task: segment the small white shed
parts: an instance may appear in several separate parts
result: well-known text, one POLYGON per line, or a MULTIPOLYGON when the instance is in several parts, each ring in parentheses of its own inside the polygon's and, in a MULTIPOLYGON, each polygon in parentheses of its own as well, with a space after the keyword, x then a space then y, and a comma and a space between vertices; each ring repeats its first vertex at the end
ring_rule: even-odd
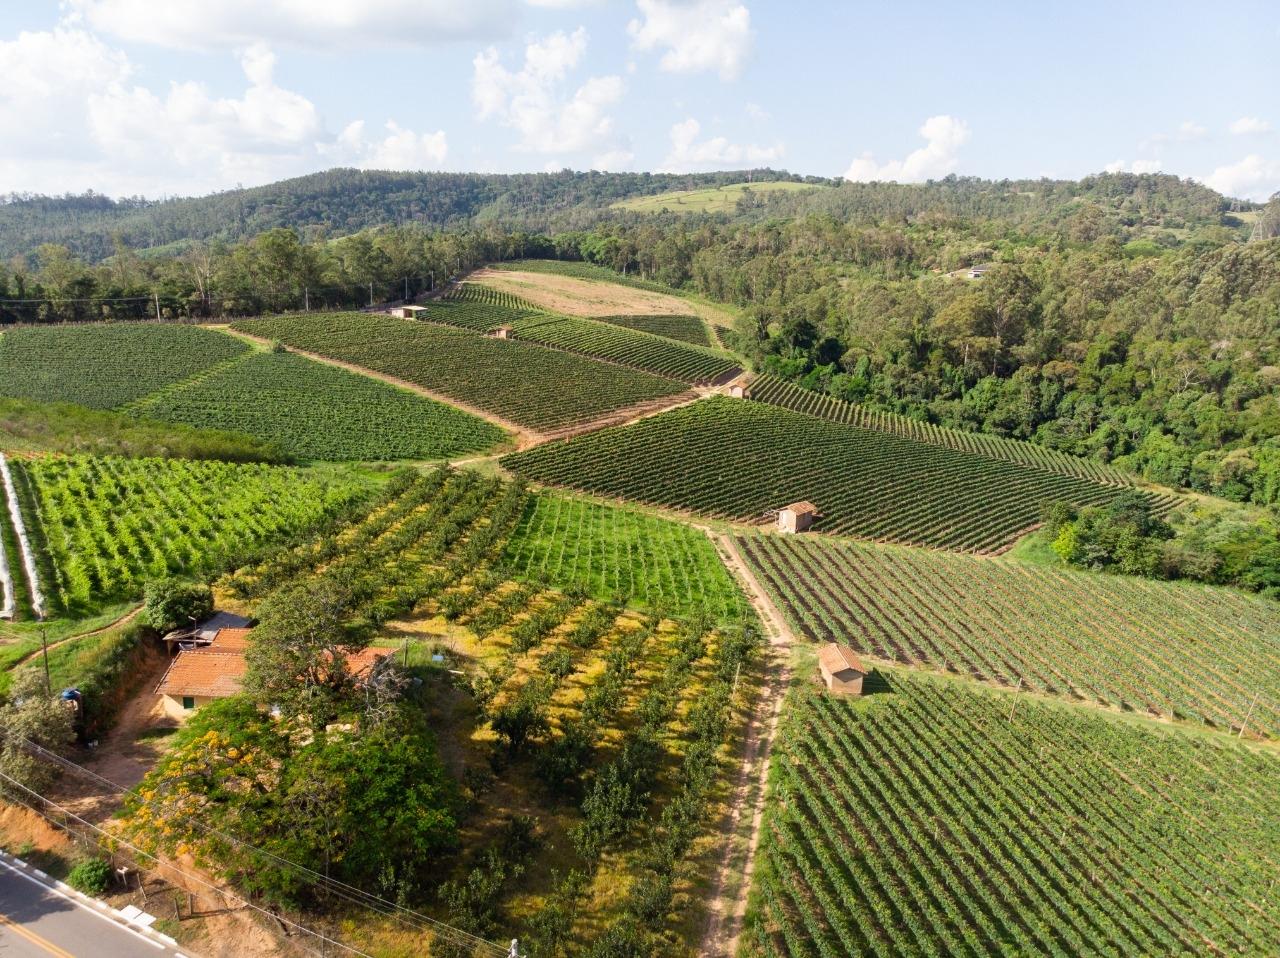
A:
POLYGON ((822 517, 816 505, 808 501, 800 501, 786 506, 779 510, 777 521, 778 527, 781 532, 791 534, 797 533, 810 528, 817 519, 822 517))
POLYGON ((818 651, 819 672, 828 691, 844 695, 861 695, 866 672, 853 650, 848 646, 829 642, 818 651))

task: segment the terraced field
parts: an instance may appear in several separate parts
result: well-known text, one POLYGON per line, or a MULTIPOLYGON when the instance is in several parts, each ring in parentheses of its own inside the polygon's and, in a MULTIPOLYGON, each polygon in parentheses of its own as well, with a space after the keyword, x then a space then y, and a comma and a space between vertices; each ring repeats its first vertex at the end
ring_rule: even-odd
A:
POLYGON ((775 756, 776 774, 754 881, 754 907, 743 950, 747 956, 938 955, 942 956, 1280 954, 1280 914, 1274 906, 1275 876, 1280 868, 1280 831, 1274 811, 1280 801, 1280 757, 1221 737, 1192 736, 1027 697, 966 688, 961 682, 915 677, 894 669, 863 701, 840 700, 805 691, 793 698, 775 756))
POLYGON ((334 460, 441 459, 486 449, 502 441, 506 435, 500 428, 462 411, 367 377, 288 353, 253 352, 221 366, 195 381, 164 389, 130 406, 130 412, 145 418, 239 431, 271 442, 290 455, 305 459, 334 460))
POLYGON ((170 574, 210 574, 244 560, 260 547, 309 529, 369 492, 370 480, 348 472, 208 461, 74 457, 50 457, 11 462, 38 560, 37 569, 42 588, 53 605, 68 612, 84 615, 108 600, 138 597, 146 580, 170 574))
POLYGON ((911 439, 981 456, 1009 461, 1058 473, 1120 485, 1134 485, 1132 476, 1118 469, 1031 443, 937 426, 895 414, 874 410, 815 392, 773 376, 754 377, 750 386, 751 399, 857 427, 893 433, 911 439))
POLYGON ((705 613, 717 621, 738 621, 746 611, 746 602, 707 535, 684 524, 662 519, 633 508, 610 506, 548 492, 533 495, 531 505, 510 539, 504 563, 516 576, 564 588, 581 587, 600 600, 621 596, 674 617, 705 613))
POLYGON ((1123 491, 1116 487, 913 441, 891 434, 834 423, 766 404, 715 397, 626 426, 603 430, 507 456, 502 461, 507 468, 536 481, 743 521, 757 521, 769 511, 798 500, 813 500, 824 514, 819 530, 966 551, 989 551, 1006 545, 1038 522, 1045 501, 1062 500, 1084 505, 1105 503, 1123 491))
POLYGON ((98 409, 112 409, 137 400, 247 351, 249 347, 242 341, 217 332, 193 326, 139 323, 127 324, 36 327, 9 330, 0 337, 0 394, 43 402, 69 402, 98 409))
POLYGON ((816 641, 839 641, 877 657, 950 670, 1011 686, 1103 703, 1119 708, 1204 722, 1223 729, 1236 729, 1248 717, 1251 731, 1280 736, 1280 603, 1227 589, 1054 569, 1014 562, 818 538, 747 535, 736 537, 739 550, 780 609, 799 631, 816 641))
POLYGON ((239 321, 233 328, 253 335, 281 341, 287 345, 364 367, 427 388, 530 428, 546 430, 591 420, 620 408, 683 392, 682 383, 532 344, 491 339, 468 331, 382 315, 347 313, 287 316, 239 321))

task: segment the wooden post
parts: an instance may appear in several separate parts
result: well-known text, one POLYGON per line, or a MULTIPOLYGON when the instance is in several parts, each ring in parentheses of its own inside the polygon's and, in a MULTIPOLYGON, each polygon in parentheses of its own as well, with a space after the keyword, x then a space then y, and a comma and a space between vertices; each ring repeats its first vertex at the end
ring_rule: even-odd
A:
POLYGON ((403 278, 404 288, 404 299, 405 303, 408 303, 409 299, 408 282, 408 278, 407 276, 403 278))
POLYGON ((41 627, 41 638, 44 668, 46 676, 46 692, 51 695, 51 683, 46 632, 46 628, 43 624, 41 627))
POLYGON ((155 313, 157 321, 161 320, 160 308, 158 298, 158 292, 153 290, 153 294, 155 307, 155 313))
POLYGON ((309 312, 309 287, 304 287, 304 311, 309 312))
POLYGON ((1244 720, 1241 725, 1238 735, 1238 738, 1242 738, 1247 724, 1251 717, 1260 694, 1259 690, 1255 695, 1244 720))
MULTIPOLYGON (((1016 694, 1014 695, 1010 711, 1008 721, 1012 722, 1018 700, 1016 694)), ((1020 689, 1022 682, 1022 677, 1020 676, 1015 687, 1015 693, 1020 689)))
POLYGON ((369 284, 369 305, 371 308, 374 304, 373 288, 373 284, 371 281, 369 284))

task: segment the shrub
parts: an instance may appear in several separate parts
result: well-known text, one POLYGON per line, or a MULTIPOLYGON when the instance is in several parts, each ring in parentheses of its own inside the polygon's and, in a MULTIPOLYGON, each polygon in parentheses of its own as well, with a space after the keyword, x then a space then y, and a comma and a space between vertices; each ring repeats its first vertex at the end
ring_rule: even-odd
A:
POLYGON ((109 886, 112 874, 111 864, 107 860, 98 858, 83 859, 73 867, 67 877, 67 883, 80 892, 90 895, 102 895, 109 886))
POLYGON ((145 587, 142 619, 143 623, 163 633, 206 619, 212 614, 214 606, 212 592, 208 584, 184 581, 176 578, 168 577, 148 582, 145 587))

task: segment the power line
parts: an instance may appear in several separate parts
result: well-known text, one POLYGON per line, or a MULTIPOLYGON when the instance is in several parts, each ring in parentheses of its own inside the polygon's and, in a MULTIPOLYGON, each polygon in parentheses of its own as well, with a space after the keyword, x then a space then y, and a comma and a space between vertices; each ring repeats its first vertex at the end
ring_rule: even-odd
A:
MULTIPOLYGON (((422 914, 280 856, 192 818, 190 823, 205 832, 239 847, 259 854, 285 868, 290 869, 322 885, 325 889, 346 900, 402 922, 419 931, 428 931, 466 947, 490 949, 495 955, 507 955, 507 949, 493 942, 422 914)), ((120 794, 126 793, 130 790, 28 739, 24 741, 28 749, 66 769, 82 775, 120 794)))
MULTIPOLYGON (((336 946, 360 958, 373 958, 373 956, 345 943, 260 907, 235 894, 224 891, 206 880, 183 870, 170 863, 161 861, 157 856, 142 849, 117 835, 111 834, 30 788, 1 770, 0 778, 31 796, 44 805, 55 809, 63 815, 90 830, 110 843, 123 846, 141 857, 149 859, 162 868, 168 868, 179 875, 214 892, 224 900, 230 900, 318 939, 336 946)), ((60 823, 40 808, 23 802, 19 802, 56 826, 66 828, 65 823, 60 823)))

